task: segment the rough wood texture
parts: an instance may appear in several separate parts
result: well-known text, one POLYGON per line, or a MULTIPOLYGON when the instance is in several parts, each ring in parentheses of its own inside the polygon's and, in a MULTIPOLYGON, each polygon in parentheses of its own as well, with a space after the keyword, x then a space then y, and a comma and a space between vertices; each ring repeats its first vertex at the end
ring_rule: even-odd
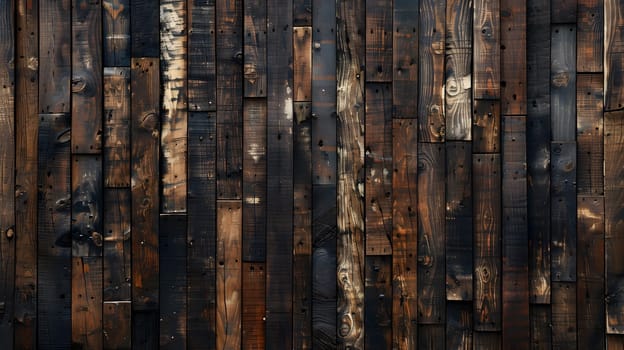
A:
POLYGON ((103 307, 103 330, 104 334, 103 345, 103 349, 131 349, 131 303, 127 301, 113 301, 111 302, 104 302, 103 307))
POLYGON ((267 54, 266 56, 267 45, 266 2, 258 0, 244 0, 244 64, 243 68, 244 94, 245 97, 266 97, 267 88, 266 85, 267 54))
POLYGON ((576 105, 575 101, 576 95, 576 28, 572 25, 553 25, 551 31, 551 111, 552 139, 555 141, 574 141, 575 137, 574 119, 576 114, 576 105))
POLYGON ((130 13, 130 0, 111 0, 102 2, 103 14, 102 22, 103 40, 103 63, 105 67, 122 66, 130 66, 131 50, 130 13))
POLYGON ((95 256, 101 256, 103 243, 102 226, 103 213, 102 176, 102 160, 100 156, 90 155, 72 155, 72 206, 71 215, 72 225, 71 229, 72 241, 72 257, 95 256))
MULTIPOLYGON (((38 51, 39 82, 38 107, 39 113, 69 113, 71 109, 70 98, 72 80, 71 31, 71 0, 62 0, 60 1, 41 1, 39 8, 39 38, 38 51)), ((37 54, 36 31, 29 30, 33 33, 31 38, 30 53, 27 57, 35 58, 37 54)), ((37 9, 35 5, 30 14, 32 23, 36 24, 37 9)), ((30 68, 36 71, 38 61, 30 59, 30 68)), ((29 33, 28 29, 22 26, 22 35, 29 33)))
MULTIPOLYGON (((418 111, 417 107, 418 99, 414 98, 418 91, 419 55, 419 25, 418 21, 419 13, 419 1, 409 0, 395 0, 394 4, 392 44, 393 63, 393 118, 416 118, 418 111)), ((360 10, 359 17, 363 15, 360 10)), ((358 21, 353 21, 355 25, 358 21)), ((354 40, 350 36, 349 40, 354 40)))
POLYGON ((474 18, 473 29, 474 41, 473 54, 474 82, 473 97, 476 99, 497 99, 501 97, 500 84, 501 77, 500 64, 500 28, 500 0, 474 0, 474 18))
MULTIPOLYGON (((104 189, 103 250, 104 263, 103 270, 103 301, 131 301, 131 295, 131 198, 131 194, 128 188, 122 189, 104 189)), ((129 335, 130 329, 126 330, 129 335)))
POLYGON ((500 103, 499 101, 482 100, 474 100, 473 131, 473 153, 499 153, 501 149, 500 143, 501 141, 501 126, 500 103))
POLYGON ((572 282, 552 282, 552 349, 577 349, 577 327, 576 302, 577 295, 576 292, 576 283, 572 282))
MULTIPOLYGON (((293 30, 293 59, 294 75, 293 79, 294 89, 294 101, 310 101, 312 98, 311 86, 312 80, 312 38, 313 34, 310 25, 305 27, 295 27, 293 30)), ((352 23, 352 17, 349 23, 352 23)))
POLYGON ((135 0, 130 2, 131 7, 130 11, 131 15, 131 58, 158 58, 160 49, 159 40, 159 3, 154 1, 146 0, 135 0))
POLYGON ((604 47, 604 29, 605 11, 604 0, 577 0, 578 11, 576 21, 577 19, 577 50, 576 54, 577 58, 577 72, 602 72, 604 67, 603 63, 604 47))
POLYGON ((577 10, 577 0, 561 0, 557 1, 551 0, 552 8, 556 7, 557 11, 551 12, 551 22, 555 24, 566 23, 572 23, 576 22, 577 10))
POLYGON ((366 0, 366 44, 366 57, 365 62, 367 82, 387 82, 392 81, 392 62, 393 64, 392 53, 393 35, 392 24, 393 8, 391 0, 366 0))
POLYGON ((501 14, 500 21, 501 63, 501 106, 503 115, 526 115, 527 111, 527 95, 526 48, 527 44, 526 39, 526 20, 527 4, 526 0, 501 0, 500 7, 501 14))
POLYGON ((242 297, 242 339, 241 344, 243 349, 264 349, 265 341, 264 319, 265 317, 265 274, 264 263, 244 262, 242 269, 242 286, 243 292, 242 297))
POLYGON ((72 256, 72 263, 71 271, 72 279, 72 292, 71 303, 72 313, 71 317, 72 321, 72 347, 84 349, 95 348, 102 348, 103 344, 102 307, 102 256, 72 256))
POLYGON ((104 70, 104 126, 103 159, 104 185, 108 187, 126 187, 130 186, 130 100, 131 95, 130 86, 130 69, 126 68, 112 68, 106 67, 104 70))
POLYGON ((392 269, 391 256, 369 256, 365 257, 366 265, 365 294, 365 301, 367 306, 365 310, 365 323, 366 331, 364 335, 365 341, 365 347, 371 349, 388 349, 392 347, 392 269))
POLYGON ((449 349, 468 350, 473 349, 473 327, 472 304, 469 302, 448 302, 447 307, 446 342, 446 348, 449 349))
POLYGON ((187 75, 188 105, 189 111, 212 111, 216 110, 216 67, 215 4, 215 0, 203 1, 205 0, 193 0, 187 2, 188 10, 188 60, 187 75))
POLYGON ((442 325, 419 325, 418 345, 417 349, 433 350, 441 348, 445 348, 446 339, 445 338, 445 327, 442 325))
POLYGON ((552 323, 551 325, 552 315, 551 306, 542 304, 530 304, 531 340, 531 349, 551 349, 552 345, 552 323))
POLYGON ((602 195, 604 192, 604 186, 603 169, 604 165, 603 102, 603 74, 584 74, 578 76, 576 97, 577 99, 577 121, 576 135, 577 143, 577 193, 588 195, 602 195))
POLYGON ((605 47, 604 66, 605 79, 604 83, 605 101, 605 111, 620 110, 624 108, 624 73, 622 73, 624 69, 624 32, 624 4, 618 0, 604 0, 604 11, 605 15, 604 22, 604 35, 605 39, 604 43, 605 47))

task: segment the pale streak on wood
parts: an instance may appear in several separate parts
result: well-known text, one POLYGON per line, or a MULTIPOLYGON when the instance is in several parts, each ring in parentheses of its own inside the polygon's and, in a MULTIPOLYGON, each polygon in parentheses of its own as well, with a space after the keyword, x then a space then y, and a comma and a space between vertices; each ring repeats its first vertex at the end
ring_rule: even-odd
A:
POLYGON ((605 111, 619 110, 624 108, 624 90, 621 83, 624 66, 624 50, 623 46, 624 28, 624 4, 619 0, 605 0, 604 5, 604 51, 604 81, 605 111))
POLYGON ((187 40, 186 31, 186 2, 178 0, 162 0, 160 6, 160 20, 161 24, 160 39, 161 72, 162 76, 162 119, 161 146, 163 158, 162 175, 162 212, 186 212, 186 193, 187 183, 186 179, 187 117, 187 101, 186 80, 187 76, 186 47, 187 40))

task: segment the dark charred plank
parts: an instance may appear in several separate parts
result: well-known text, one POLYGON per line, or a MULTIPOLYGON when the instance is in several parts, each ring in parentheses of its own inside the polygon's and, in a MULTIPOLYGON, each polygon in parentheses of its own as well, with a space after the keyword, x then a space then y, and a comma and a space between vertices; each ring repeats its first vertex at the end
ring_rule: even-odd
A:
POLYGON ((368 256, 365 258, 366 268, 365 291, 365 301, 366 305, 365 312, 365 347, 371 349, 387 349, 392 348, 392 256, 368 256))
MULTIPOLYGON (((418 21, 419 11, 419 2, 410 0, 395 0, 393 7, 393 32, 392 36, 393 74, 392 80, 393 94, 393 118, 416 118, 418 111, 417 107, 418 99, 415 97, 418 92, 419 54, 419 25, 418 21)), ((354 39, 349 36, 350 42, 354 39)), ((359 17, 364 14, 358 14, 359 17)))
POLYGON ((103 249, 104 263, 103 301, 131 301, 131 206, 131 194, 129 189, 124 188, 122 189, 105 189, 104 192, 103 249))
POLYGON ((432 324, 428 324, 424 325, 418 325, 418 341, 419 341, 417 349, 432 350, 440 349, 444 349, 446 341, 445 336, 445 329, 444 325, 432 324))
POLYGON ((244 0, 244 65, 243 69, 244 93, 244 97, 266 97, 267 87, 266 88, 267 76, 267 54, 266 56, 267 45, 266 2, 258 0, 244 0))
POLYGON ((312 26, 312 0, 293 0, 293 26, 312 26))
POLYGON ((474 16, 473 31, 474 39, 473 56, 474 78, 474 86, 473 95, 474 99, 497 99, 501 97, 500 84, 501 77, 500 62, 500 28, 500 0, 488 1, 490 0, 475 0, 474 7, 474 16))
POLYGON ((551 0, 551 6, 553 10, 551 13, 551 21, 553 24, 570 23, 575 23, 577 19, 577 0, 565 0, 559 1, 551 0))
POLYGON ((558 282, 552 281, 552 349, 577 349, 577 313, 576 306, 577 304, 576 283, 572 282, 558 282))
POLYGON ((193 0, 187 2, 188 10, 188 25, 189 29, 188 38, 188 68, 187 75, 188 105, 189 111, 212 111, 216 110, 216 51, 215 16, 215 0, 193 0))
POLYGON ((125 67, 130 66, 131 54, 130 10, 130 0, 110 0, 102 2, 103 14, 103 25, 102 29, 103 33, 103 63, 105 67, 125 67))
POLYGON ((531 343, 530 346, 531 349, 551 349, 552 341, 552 319, 551 306, 543 304, 530 304, 531 343))
POLYGON ((304 27, 297 27, 293 28, 293 59, 294 75, 293 79, 294 87, 294 101, 310 101, 312 97, 312 34, 312 27, 308 26, 304 27))
POLYGON ((473 333, 473 343, 474 349, 487 350, 493 350, 502 349, 502 338, 500 332, 486 332, 484 331, 480 332, 478 331, 473 333))
POLYGON ((609 111, 620 110, 624 108, 624 72, 624 13, 624 5, 621 1, 615 0, 604 0, 604 10, 605 16, 604 21, 605 49, 604 62, 605 84, 604 88, 605 98, 605 111, 609 111))
POLYGON ((527 77, 526 70, 527 66, 526 57, 526 24, 527 0, 501 0, 500 19, 501 63, 501 106, 503 115, 526 115, 527 111, 527 77))
POLYGON ((393 34, 392 25, 393 5, 391 0, 366 0, 366 46, 366 57, 365 62, 367 82, 388 82, 392 81, 392 66, 393 62, 392 55, 393 34))
POLYGON ((572 25, 553 25, 551 31, 551 104, 550 108, 551 112, 552 138, 553 141, 574 141, 575 137, 576 95, 576 27, 572 25))
MULTIPOLYGON (((71 316, 72 312, 71 297, 72 289, 71 280, 72 262, 69 254, 71 250, 69 246, 66 255, 38 255, 37 295, 37 309, 36 324, 37 338, 28 341, 19 340, 17 345, 26 344, 32 344, 33 348, 48 349, 69 349, 72 345, 72 323, 71 316)), ((20 330, 20 335, 27 330, 23 326, 20 330)), ((69 140, 66 149, 69 153, 69 140)))
MULTIPOLYGON (((37 26, 37 11, 39 15, 39 41, 37 54, 37 32, 20 25, 22 35, 29 35, 31 43, 27 45, 31 53, 27 57, 35 58, 38 54, 39 67, 38 96, 38 113, 69 113, 71 109, 70 98, 72 74, 71 37, 72 33, 71 24, 71 0, 62 0, 60 1, 41 1, 38 12, 36 6, 31 8, 33 12, 29 12, 31 26, 37 26)), ((30 59, 30 70, 37 71, 37 61, 30 59)), ((34 94, 37 95, 37 83, 34 87, 34 94)))
MULTIPOLYGON (((130 2, 131 24, 131 58, 138 58, 142 57, 146 58, 158 58, 160 49, 159 42, 159 3, 149 0, 135 0, 130 2)), ((151 322, 151 319, 144 319, 145 322, 151 322)))
POLYGON ((452 301, 447 303, 446 342, 446 349, 469 350, 473 349, 473 308, 471 302, 458 302, 452 301))
POLYGON ((131 95, 130 88, 130 68, 108 68, 107 66, 104 70, 104 112, 105 116, 104 123, 103 167, 104 177, 104 185, 107 187, 130 187, 130 99, 131 95))
POLYGON ((603 74, 579 74, 577 77, 577 90, 576 94, 577 102, 577 126, 576 130, 577 150, 577 193, 587 195, 602 195, 604 191, 603 165, 604 161, 603 106, 603 74))
POLYGON ((71 271, 72 279, 71 302, 72 342, 72 348, 82 349, 103 348, 102 301, 102 256, 72 256, 72 263, 71 271))
POLYGON ((250 262, 244 262, 242 268, 242 288, 243 292, 242 299, 242 340, 241 344, 243 349, 264 349, 265 341, 264 319, 265 317, 265 274, 264 263, 250 262))
POLYGON ((93 155, 72 155, 72 208, 71 215, 72 225, 71 229, 72 241, 72 257, 95 256, 101 256, 103 243, 102 227, 103 211, 102 172, 102 161, 101 156, 93 155))
POLYGON ((474 100, 473 133, 473 153, 499 153, 501 149, 500 141, 501 143, 501 126, 500 103, 499 101, 481 100, 474 100))
POLYGON ((103 345, 103 349, 122 349, 124 350, 131 349, 131 303, 128 301, 105 301, 103 304, 103 330, 104 334, 103 345))
POLYGON ((223 111, 219 110, 217 113, 217 158, 216 162, 217 168, 217 199, 232 199, 241 198, 242 194, 242 181, 243 173, 242 169, 243 161, 242 147, 243 140, 242 129, 243 115, 242 111, 223 111))
POLYGON ((577 35, 576 39, 577 43, 577 72, 602 72, 604 67, 603 63, 604 45, 604 23, 605 19, 604 6, 604 0, 577 0, 577 35))

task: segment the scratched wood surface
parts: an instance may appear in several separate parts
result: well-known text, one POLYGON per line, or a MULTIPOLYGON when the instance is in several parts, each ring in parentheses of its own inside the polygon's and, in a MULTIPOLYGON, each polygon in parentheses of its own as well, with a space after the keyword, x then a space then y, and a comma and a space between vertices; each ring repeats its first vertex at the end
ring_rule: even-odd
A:
POLYGON ((0 349, 458 349, 624 349, 624 0, 100 0, 0 0, 0 349))

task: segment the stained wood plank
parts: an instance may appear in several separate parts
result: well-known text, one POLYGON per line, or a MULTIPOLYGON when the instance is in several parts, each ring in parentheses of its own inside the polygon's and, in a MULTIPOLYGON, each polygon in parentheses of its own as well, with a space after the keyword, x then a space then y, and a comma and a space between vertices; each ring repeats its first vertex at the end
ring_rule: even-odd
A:
MULTIPOLYGON (((419 11, 419 1, 403 0, 395 0, 393 6, 393 32, 392 36, 393 74, 392 80, 393 94, 393 118, 416 118, 418 111, 417 107, 418 99, 414 98, 418 91, 419 55, 419 25, 418 21, 419 11)), ((364 15, 361 12, 358 16, 364 15)))
POLYGON ((265 99, 244 99, 243 140, 243 231, 242 252, 244 261, 249 262, 256 262, 265 261, 266 235, 266 136, 267 111, 265 99))
POLYGON ((530 304, 531 341, 530 349, 551 349, 552 341, 552 326, 551 322, 552 318, 551 306, 543 304, 530 304))
POLYGON ((365 60, 365 46, 364 33, 359 29, 365 26, 365 1, 341 1, 336 4, 337 26, 337 110, 338 114, 337 125, 338 164, 337 173, 338 180, 337 197, 337 304, 337 340, 339 348, 350 348, 360 349, 364 347, 364 301, 365 285, 364 254, 365 224, 364 220, 365 204, 362 191, 364 183, 364 163, 365 155, 362 151, 364 140, 363 130, 364 126, 364 83, 362 65, 365 60))
POLYGON ((417 308, 417 279, 418 263, 416 254, 417 250, 418 225, 417 220, 418 192, 418 157, 417 146, 418 124, 416 119, 395 119, 393 123, 393 152, 392 156, 393 164, 392 190, 394 194, 392 204, 392 246, 393 250, 392 261, 392 289, 393 293, 392 306, 392 323, 393 347, 399 349, 410 349, 417 346, 417 308))
POLYGON ((146 58, 158 58, 160 46, 159 43, 159 3, 148 0, 136 0, 130 2, 131 24, 131 58, 138 58, 142 57, 146 58))
POLYGON ((576 135, 577 143, 577 193, 589 195, 602 195, 604 191, 603 165, 604 161, 603 122, 603 74, 579 74, 577 77, 577 121, 576 135))
POLYGON ((293 0, 293 26, 312 26, 312 0, 293 0))
POLYGON ((577 20, 577 0, 565 0, 557 1, 551 0, 551 7, 557 11, 551 11, 551 21, 553 24, 570 23, 575 23, 577 20))
POLYGON ((187 2, 188 10, 188 26, 189 28, 187 48, 188 52, 187 82, 188 104, 189 111, 212 111, 216 110, 216 67, 215 4, 215 0, 195 0, 187 2))
POLYGON ((469 302, 449 302, 447 305, 446 340, 446 349, 469 350, 473 349, 473 327, 472 304, 469 302))
POLYGON ((103 303, 103 349, 131 349, 131 303, 127 301, 111 301, 103 303))
POLYGON ((610 350, 619 350, 624 349, 624 338, 620 335, 611 335, 609 334, 606 336, 607 340, 607 349, 610 350))
POLYGON ((527 4, 526 0, 501 0, 500 7, 501 14, 500 19, 501 63, 501 102, 502 114, 507 115, 526 115, 527 111, 527 101, 526 40, 526 22, 527 4))
POLYGON ((375 349, 392 348, 392 256, 366 256, 365 302, 366 304, 365 313, 365 347, 375 349))
MULTIPOLYGON (((24 57, 34 57, 38 55, 39 66, 38 95, 38 113, 69 113, 71 109, 70 97, 72 80, 72 60, 70 43, 72 39, 71 0, 62 0, 60 1, 41 1, 38 13, 39 33, 20 25, 22 35, 31 33, 29 48, 30 54, 24 57), (37 37, 38 33, 38 54, 37 51, 37 37)), ((28 11, 30 18, 31 27, 37 24, 37 7, 32 7, 32 12, 28 11)), ((32 69, 36 71, 36 66, 31 65, 32 69)))
POLYGON ((604 43, 604 67, 605 79, 604 83, 605 97, 605 111, 619 110, 624 108, 624 89, 621 88, 624 84, 624 76, 622 72, 624 68, 624 5, 621 1, 615 0, 605 0, 604 5, 604 11, 605 15, 604 22, 604 34, 605 38, 604 43))
POLYGON ((551 174, 552 178, 551 189, 551 265, 552 281, 576 281, 576 266, 575 262, 577 258, 576 247, 577 247, 576 222, 576 142, 553 142, 551 146, 551 174))
POLYGON ((105 67, 103 80, 104 88, 104 124, 103 159, 104 185, 107 187, 126 187, 130 186, 130 101, 131 96, 130 87, 130 68, 115 68, 105 67))
POLYGON ((471 113, 472 97, 472 39, 473 31, 472 27, 473 15, 472 0, 449 0, 446 5, 446 17, 445 70, 445 94, 444 98, 446 115, 445 128, 447 140, 471 140, 471 126, 472 117, 471 113))
MULTIPOLYGON (((438 324, 445 322, 445 259, 445 196, 445 183, 444 179, 446 159, 445 148, 440 144, 418 143, 418 172, 417 177, 418 185, 418 279, 417 283, 418 293, 418 323, 438 324)), ((419 334, 419 344, 423 343, 419 334)))
POLYGON ((217 201, 217 256, 216 279, 217 310, 216 327, 216 349, 236 349, 241 347, 241 291, 242 281, 241 270, 242 266, 241 251, 242 219, 242 206, 240 201, 217 201))
POLYGON ((388 82, 392 80, 392 56, 393 33, 392 26, 393 7, 391 0, 366 0, 366 58, 365 62, 366 70, 366 81, 375 82, 388 82))
POLYGON ((293 27, 293 59, 294 75, 293 79, 294 89, 294 101, 310 101, 312 97, 312 41, 312 29, 309 25, 305 27, 293 27))
POLYGON ((257 0, 245 0, 244 3, 244 65, 243 70, 244 92, 244 97, 265 97, 267 89, 266 84, 267 57, 266 52, 267 48, 266 17, 266 2, 257 0))
POLYGON ((575 125, 576 105, 575 101, 576 95, 576 27, 572 25, 553 25, 551 29, 551 111, 552 139, 555 141, 573 141, 575 138, 575 125))
POLYGON ((72 92, 71 96, 72 130, 71 144, 73 153, 101 153, 102 143, 103 80, 102 71, 102 7, 100 2, 90 2, 86 0, 74 0, 72 4, 72 38, 71 75, 72 92))
POLYGON ((445 338, 445 328, 443 325, 431 324, 425 325, 419 325, 418 330, 419 331, 418 338, 419 343, 418 345, 418 349, 432 350, 441 348, 445 348, 446 339, 445 338))
MULTIPOLYGON (((21 339, 19 343, 29 345, 33 343, 34 348, 47 349, 64 349, 71 348, 72 340, 72 325, 71 316, 72 312, 71 297, 71 278, 72 263, 69 255, 70 249, 67 249, 68 256, 38 255, 37 296, 37 313, 36 320, 37 338, 27 342, 21 339)), ((20 331, 27 331, 23 327, 20 331)))
POLYGON ((440 142, 445 140, 444 81, 445 18, 446 14, 444 2, 439 0, 420 0, 419 35, 419 70, 418 77, 419 81, 418 94, 419 142, 440 142))
POLYGON ((501 230, 502 226, 501 215, 501 158, 499 154, 473 154, 472 164, 473 174, 473 201, 474 211, 473 215, 474 229, 474 325, 475 331, 501 331, 501 313, 502 309, 501 290, 501 230))
POLYGON ((105 189, 104 192, 103 247, 103 280, 103 301, 131 301, 131 206, 131 194, 129 189, 125 188, 123 189, 105 189))
POLYGON ((577 15, 576 19, 577 23, 577 53, 577 72, 602 72, 604 67, 603 63, 604 47, 604 21, 605 17, 604 8, 604 0, 577 0, 577 15))
POLYGON ((103 205, 102 180, 102 160, 101 156, 93 155, 72 155, 72 209, 71 213, 72 225, 71 229, 72 241, 72 257, 95 256, 101 256, 103 243, 104 238, 102 234, 103 205))
POLYGON ((392 100, 391 96, 392 90, 390 84, 381 83, 377 84, 372 83, 366 85, 365 138, 365 178, 366 207, 365 211, 366 255, 392 255, 392 176, 392 100))
POLYGON ((446 170, 445 177, 446 205, 445 226, 446 242, 445 246, 446 262, 446 300, 473 300, 473 257, 472 243, 473 229, 472 180, 472 150, 470 142, 450 141, 446 143, 446 170))
POLYGON ((473 153, 498 153, 501 149, 501 109, 499 101, 481 100, 474 100, 473 131, 473 153))
POLYGON ((475 349, 491 350, 502 349, 502 340, 500 332, 475 332, 473 335, 473 345, 475 349))
POLYGON ((188 136, 189 177, 188 189, 187 276, 188 288, 187 327, 188 347, 195 349, 216 349, 216 262, 216 152, 216 113, 198 112, 189 113, 188 136))
POLYGON ((103 344, 102 305, 102 256, 72 256, 72 262, 71 272, 72 278, 72 291, 71 304, 72 312, 71 317, 72 321, 72 348, 102 348, 103 344))
POLYGON ((245 349, 264 349, 265 337, 264 327, 265 309, 265 274, 264 263, 244 262, 242 269, 242 287, 243 291, 242 298, 242 337, 241 346, 245 349))
POLYGON ((312 297, 311 275, 312 265, 312 193, 311 134, 311 105, 308 101, 304 103, 295 103, 294 109, 295 119, 293 134, 293 190, 294 194, 293 205, 293 338, 293 347, 299 349, 311 349, 312 317, 311 303, 312 297))
POLYGON ((604 198, 595 196, 577 196, 577 203, 578 257, 577 264, 577 309, 578 347, 587 349, 592 348, 605 348, 605 286, 604 269, 605 265, 604 216, 604 198))
POLYGON ((107 67, 119 66, 130 67, 131 49, 130 14, 130 0, 111 0, 102 2, 103 14, 102 23, 103 39, 103 65, 107 67))
POLYGON ((552 349, 577 349, 577 336, 576 283, 572 282, 557 282, 553 281, 552 286, 552 349))
POLYGON ((241 198, 242 194, 242 183, 243 173, 242 169, 243 161, 243 155, 242 151, 243 145, 242 125, 243 119, 243 115, 242 110, 230 111, 223 111, 219 110, 217 113, 217 158, 216 162, 217 168, 217 199, 232 199, 241 198))
POLYGON ((183 214, 161 214, 159 221, 159 271, 160 307, 160 349, 175 349, 186 348, 187 291, 186 256, 186 240, 187 216, 183 214))
POLYGON ((500 62, 501 53, 500 52, 501 39, 500 34, 500 0, 475 0, 474 7, 474 13, 473 32, 474 42, 473 52, 474 86, 473 95, 474 99, 497 99, 501 97, 500 84, 501 77, 500 62))
POLYGON ((624 334, 624 295, 621 283, 624 271, 621 251, 624 247, 624 209, 621 204, 624 200, 624 155, 624 112, 611 112, 604 115, 604 119, 605 181, 605 238, 606 260, 606 292, 607 334, 624 334))
POLYGON ((133 329, 141 329, 132 337, 133 347, 152 347, 158 345, 158 321, 159 281, 158 235, 159 189, 158 183, 159 175, 159 135, 160 125, 159 110, 159 61, 155 58, 132 59, 131 81, 132 97, 132 127, 131 131, 132 145, 131 155, 132 179, 132 213, 131 217, 132 233, 132 295, 133 313, 132 317, 133 329))

